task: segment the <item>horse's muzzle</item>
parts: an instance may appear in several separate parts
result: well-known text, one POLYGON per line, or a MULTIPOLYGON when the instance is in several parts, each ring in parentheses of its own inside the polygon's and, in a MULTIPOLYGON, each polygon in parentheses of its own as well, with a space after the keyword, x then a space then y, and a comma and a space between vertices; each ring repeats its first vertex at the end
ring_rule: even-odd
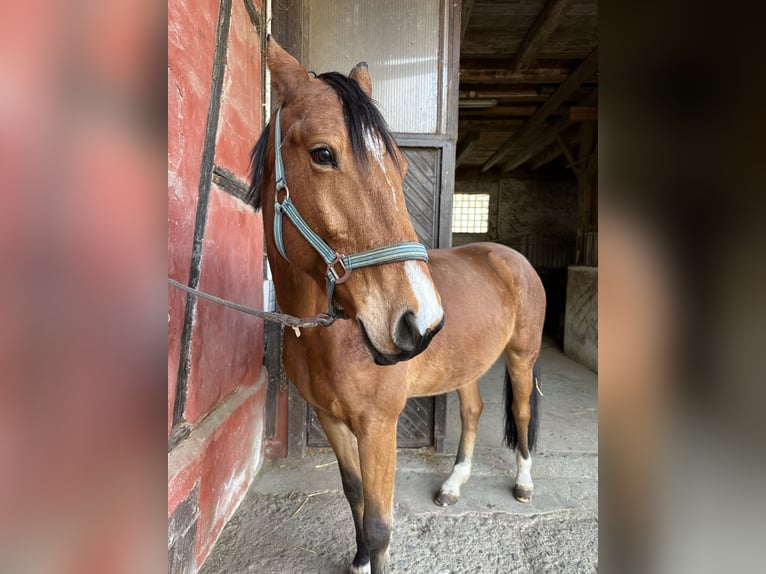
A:
POLYGON ((436 325, 421 335, 416 327, 414 314, 408 311, 404 313, 397 323, 394 332, 394 342, 400 350, 394 354, 381 352, 372 342, 364 325, 361 321, 358 322, 364 343, 375 363, 382 366, 391 365, 411 359, 424 351, 428 346, 435 335, 440 331, 444 324, 444 318, 436 325))

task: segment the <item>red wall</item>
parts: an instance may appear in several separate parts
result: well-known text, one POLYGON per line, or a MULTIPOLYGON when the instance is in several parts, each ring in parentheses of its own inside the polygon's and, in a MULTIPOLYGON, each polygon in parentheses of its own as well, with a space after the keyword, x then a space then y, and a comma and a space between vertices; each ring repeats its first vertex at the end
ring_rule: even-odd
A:
MULTIPOLYGON (((214 166, 230 171, 240 183, 247 184, 248 155, 262 128, 262 73, 261 39, 246 10, 244 0, 168 0, 168 276, 188 285, 191 273, 199 273, 199 288, 230 300, 262 308, 263 246, 261 217, 240 200, 211 182, 212 172, 202 173, 203 151, 214 146, 214 166), (213 114, 219 119, 215 133, 206 134, 209 119, 216 52, 216 36, 228 31, 224 54, 219 46, 219 61, 225 62, 219 108, 213 96, 213 114), (201 244, 201 257, 193 258, 195 229, 201 244), (227 26, 220 12, 222 8, 231 15, 227 26)), ((263 325, 261 320, 205 301, 198 301, 189 322, 186 317, 187 295, 169 286, 168 291, 168 436, 173 438, 169 458, 168 489, 168 517, 198 486, 198 514, 194 546, 194 562, 199 568, 225 523, 241 500, 262 459, 263 420, 267 378, 263 366, 263 325), (174 405, 177 393, 184 401, 174 421, 174 405), (189 368, 178 369, 183 357, 189 368)), ((254 1, 256 12, 262 12, 261 1, 254 1)))

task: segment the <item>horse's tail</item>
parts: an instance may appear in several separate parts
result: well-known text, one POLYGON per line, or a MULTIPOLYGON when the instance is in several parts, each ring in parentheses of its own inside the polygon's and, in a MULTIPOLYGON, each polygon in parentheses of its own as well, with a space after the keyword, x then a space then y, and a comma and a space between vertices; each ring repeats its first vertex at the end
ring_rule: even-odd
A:
MULTIPOLYGON (((533 387, 530 396, 530 420, 528 428, 528 442, 527 446, 530 451, 534 449, 536 444, 540 418, 540 397, 539 383, 540 373, 539 364, 536 362, 533 369, 533 387)), ((512 449, 516 449, 518 442, 518 434, 512 411, 513 401, 512 383, 510 375, 506 367, 505 376, 505 428, 504 443, 512 449)))

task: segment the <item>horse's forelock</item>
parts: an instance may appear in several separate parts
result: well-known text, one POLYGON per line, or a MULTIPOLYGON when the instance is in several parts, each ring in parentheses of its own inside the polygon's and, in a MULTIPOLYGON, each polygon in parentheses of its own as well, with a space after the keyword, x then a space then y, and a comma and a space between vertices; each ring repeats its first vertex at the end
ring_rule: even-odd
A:
MULTIPOLYGON (((322 73, 317 77, 334 89, 342 104, 345 123, 348 131, 353 153, 358 162, 365 164, 368 160, 368 151, 365 135, 370 133, 381 141, 398 168, 400 169, 398 156, 395 152, 394 141, 385 121, 373 100, 367 96, 355 80, 336 72, 322 73)), ((262 205, 262 191, 266 152, 270 129, 270 122, 265 127, 250 154, 250 165, 251 173, 250 184, 245 201, 259 211, 262 205)))
POLYGON ((372 99, 366 94, 355 80, 337 72, 319 74, 318 78, 333 88, 341 101, 343 109, 345 123, 348 131, 353 154, 359 162, 366 163, 368 159, 368 150, 365 139, 365 134, 368 133, 378 137, 385 147, 388 154, 399 168, 398 157, 394 150, 394 141, 391 135, 386 122, 372 99))

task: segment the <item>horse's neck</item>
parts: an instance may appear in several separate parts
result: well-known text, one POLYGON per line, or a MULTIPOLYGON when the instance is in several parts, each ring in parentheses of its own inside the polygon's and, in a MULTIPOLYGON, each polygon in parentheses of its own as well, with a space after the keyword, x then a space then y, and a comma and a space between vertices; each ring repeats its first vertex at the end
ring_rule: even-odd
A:
POLYGON ((308 275, 296 270, 287 263, 280 260, 274 262, 271 267, 277 301, 282 311, 295 316, 306 317, 327 311, 327 303, 326 290, 308 275))

